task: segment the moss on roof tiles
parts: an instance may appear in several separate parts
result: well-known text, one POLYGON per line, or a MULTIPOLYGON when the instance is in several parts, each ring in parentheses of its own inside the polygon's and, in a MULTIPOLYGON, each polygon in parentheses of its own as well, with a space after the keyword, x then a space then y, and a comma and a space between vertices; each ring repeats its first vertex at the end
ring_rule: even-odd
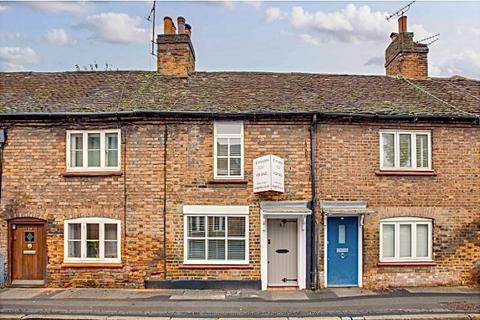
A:
POLYGON ((94 112, 147 110, 156 111, 200 111, 220 113, 257 112, 331 112, 384 114, 408 114, 455 115, 463 113, 473 113, 480 114, 480 81, 464 79, 440 79, 436 78, 424 81, 412 81, 413 85, 403 80, 384 76, 338 75, 294 73, 246 72, 198 72, 189 78, 179 78, 163 76, 155 72, 145 71, 112 71, 114 72, 8 73, 0 73, 0 113, 33 112, 94 112))

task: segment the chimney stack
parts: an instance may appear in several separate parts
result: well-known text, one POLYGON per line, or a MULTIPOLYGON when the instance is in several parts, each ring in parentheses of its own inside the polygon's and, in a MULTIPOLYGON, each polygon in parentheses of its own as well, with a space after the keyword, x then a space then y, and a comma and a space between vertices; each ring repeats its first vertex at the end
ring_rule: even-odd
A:
POLYGON ((413 39, 414 33, 407 31, 407 16, 401 16, 398 20, 398 33, 393 33, 390 35, 391 41, 385 52, 385 60, 386 76, 402 76, 409 79, 418 80, 424 80, 428 78, 428 46, 425 44, 414 42, 413 39))
POLYGON ((185 18, 181 17, 177 17, 178 33, 172 19, 169 17, 164 17, 164 34, 157 35, 157 71, 162 74, 168 76, 187 77, 191 75, 195 72, 195 54, 192 42, 191 41, 191 26, 185 23, 185 18))

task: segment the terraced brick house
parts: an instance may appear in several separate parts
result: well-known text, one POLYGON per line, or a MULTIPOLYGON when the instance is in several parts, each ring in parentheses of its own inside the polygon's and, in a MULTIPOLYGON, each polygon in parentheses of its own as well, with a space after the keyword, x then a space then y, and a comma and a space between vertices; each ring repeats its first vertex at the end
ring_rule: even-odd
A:
POLYGON ((385 57, 386 76, 250 72, 197 72, 190 28, 180 17, 177 30, 169 17, 164 19, 165 33, 158 36, 158 71, 73 72, 17 72, 0 74, 1 180, 0 253, 4 258, 10 286, 177 288, 249 287, 267 289, 273 287, 311 288, 345 286, 376 288, 400 286, 478 285, 480 273, 480 82, 463 78, 428 78, 428 47, 413 41, 413 34, 404 27, 392 35, 385 57))

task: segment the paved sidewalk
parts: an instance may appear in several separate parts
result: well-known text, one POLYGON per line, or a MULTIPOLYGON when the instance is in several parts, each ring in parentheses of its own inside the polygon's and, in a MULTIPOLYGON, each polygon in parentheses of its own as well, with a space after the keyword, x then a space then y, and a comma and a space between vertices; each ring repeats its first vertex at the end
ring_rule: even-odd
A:
POLYGON ((180 319, 181 317, 219 319, 223 317, 249 319, 253 318, 272 317, 283 320, 301 319, 298 317, 334 317, 329 319, 341 320, 418 319, 480 319, 480 293, 479 289, 459 288, 425 288, 399 289, 377 292, 355 288, 326 289, 317 291, 261 291, 239 290, 158 290, 102 289, 54 289, 50 288, 38 289, 11 288, 0 290, 0 319, 64 319, 103 320, 140 319, 144 317, 161 317, 157 319, 180 319), (119 318, 119 316, 128 316, 131 318, 119 318))

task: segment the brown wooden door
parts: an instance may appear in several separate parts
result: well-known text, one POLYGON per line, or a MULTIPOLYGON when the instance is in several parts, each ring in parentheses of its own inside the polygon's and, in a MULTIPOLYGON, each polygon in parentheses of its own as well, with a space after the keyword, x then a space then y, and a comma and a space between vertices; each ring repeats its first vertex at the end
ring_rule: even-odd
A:
POLYGON ((12 280, 43 280, 45 275, 45 258, 46 254, 45 241, 45 232, 44 225, 32 224, 16 224, 15 230, 12 230, 12 280))

